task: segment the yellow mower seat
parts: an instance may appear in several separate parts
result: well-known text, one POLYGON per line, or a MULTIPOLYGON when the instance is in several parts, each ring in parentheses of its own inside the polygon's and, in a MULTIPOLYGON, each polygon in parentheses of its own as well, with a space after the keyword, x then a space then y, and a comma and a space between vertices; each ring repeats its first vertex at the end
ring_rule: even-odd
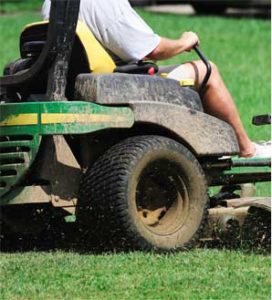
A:
POLYGON ((84 48, 87 59, 89 63, 90 71, 94 73, 112 73, 116 66, 110 55, 106 51, 96 39, 92 33, 86 25, 82 22, 78 22, 76 32, 76 36, 82 44, 84 48))
MULTIPOLYGON (((112 73, 116 66, 110 55, 107 52, 96 39, 92 33, 89 29, 83 22, 79 21, 77 25, 76 32, 76 36, 71 58, 72 68, 73 66, 73 58, 75 61, 84 59, 87 66, 89 70, 87 71, 94 73, 112 73)), ((41 42, 41 43, 46 41, 47 30, 49 22, 47 20, 42 22, 38 22, 27 25, 23 30, 21 34, 20 42, 21 58, 28 58, 31 54, 31 47, 25 47, 26 44, 30 44, 34 42, 41 42)))

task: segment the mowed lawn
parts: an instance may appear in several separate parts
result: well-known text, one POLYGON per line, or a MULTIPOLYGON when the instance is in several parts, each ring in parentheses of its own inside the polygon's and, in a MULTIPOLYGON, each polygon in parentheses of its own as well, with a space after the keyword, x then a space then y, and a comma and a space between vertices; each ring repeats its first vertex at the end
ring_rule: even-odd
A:
POLYGON ((166 256, 153 254, 139 253, 103 255, 81 255, 74 253, 42 253, 8 254, 2 255, 1 265, 2 273, 2 300, 21 299, 36 300, 41 299, 72 300, 76 299, 111 300, 137 300, 160 300, 205 299, 254 300, 269 299, 270 283, 269 258, 252 254, 246 254, 238 252, 203 250, 196 250, 186 253, 180 253, 166 256))
MULTIPOLYGON (((206 249, 197 250, 169 255, 138 253, 100 255, 58 252, 2 253, 0 269, 1 290, 0 299, 108 299, 213 299, 253 300, 258 299, 270 299, 270 256, 237 251, 206 249)), ((208 57, 218 65, 228 86, 234 97, 247 130, 254 140, 270 139, 270 127, 256 128, 250 124, 252 115, 270 112, 270 22, 265 20, 239 19, 212 17, 191 17, 172 15, 156 14, 140 11, 141 15, 146 19, 159 34, 176 38, 181 31, 190 30, 197 32, 201 39, 201 47, 208 57)), ((7 62, 18 57, 18 37, 20 30, 25 24, 39 19, 39 14, 26 12, 0 16, 0 69, 7 62)), ((168 61, 167 64, 182 62, 194 58, 195 54, 187 54, 168 61)), ((269 191, 269 185, 265 186, 264 191, 269 191)))

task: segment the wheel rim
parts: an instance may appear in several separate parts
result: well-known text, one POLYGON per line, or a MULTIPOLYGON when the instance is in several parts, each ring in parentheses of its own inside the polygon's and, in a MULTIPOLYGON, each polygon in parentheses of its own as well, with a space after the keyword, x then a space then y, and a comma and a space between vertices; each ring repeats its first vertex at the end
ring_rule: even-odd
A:
POLYGON ((189 201, 188 184, 185 178, 181 177, 182 172, 180 168, 174 163, 164 159, 157 159, 146 166, 141 173, 138 182, 136 190, 136 205, 138 217, 146 229, 157 235, 167 235, 172 234, 180 229, 186 221, 189 211, 189 201))

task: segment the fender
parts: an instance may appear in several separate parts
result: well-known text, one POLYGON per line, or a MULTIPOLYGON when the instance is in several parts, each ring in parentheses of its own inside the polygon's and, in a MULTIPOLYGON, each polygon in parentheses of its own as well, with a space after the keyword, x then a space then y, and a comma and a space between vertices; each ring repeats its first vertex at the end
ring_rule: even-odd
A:
POLYGON ((181 88, 178 81, 152 76, 124 74, 108 74, 104 75, 82 74, 77 77, 75 89, 76 93, 75 98, 81 100, 94 102, 104 105, 127 105, 131 107, 134 113, 135 122, 148 123, 161 126, 172 132, 182 140, 198 156, 211 156, 234 155, 239 153, 239 148, 234 131, 230 125, 221 120, 204 113, 199 95, 195 91, 190 88, 181 88))
POLYGON ((184 106, 174 105, 166 103, 142 102, 129 103, 134 112, 135 122, 153 123, 154 125, 158 125, 165 128, 174 133, 182 139, 197 156, 214 156, 233 155, 239 153, 239 148, 234 131, 227 123, 216 118, 199 111, 188 108, 184 106))

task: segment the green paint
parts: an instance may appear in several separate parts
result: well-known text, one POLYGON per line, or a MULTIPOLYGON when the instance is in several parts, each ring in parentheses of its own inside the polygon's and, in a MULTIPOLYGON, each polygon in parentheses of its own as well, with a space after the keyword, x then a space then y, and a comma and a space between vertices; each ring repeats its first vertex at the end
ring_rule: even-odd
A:
POLYGON ((1 131, 0 152, 0 172, 1 176, 0 181, 0 196, 2 196, 8 191, 15 185, 19 183, 31 165, 35 158, 39 149, 41 138, 39 135, 29 135, 25 136, 17 135, 11 135, 5 136, 4 129, 3 131, 1 127, 1 131))
POLYGON ((12 189, 11 188, 20 182, 34 161, 40 146, 41 137, 45 135, 70 134, 83 134, 109 128, 131 128, 134 122, 134 118, 132 110, 126 107, 110 107, 98 105, 90 102, 74 101, 69 102, 44 102, 22 103, 13 103, 1 104, 0 122, 4 122, 19 117, 18 122, 26 115, 33 114, 37 114, 38 120, 37 124, 27 125, 7 125, 1 126, 0 137, 0 172, 1 176, 0 181, 0 197, 12 189), (56 117, 56 123, 46 124, 42 124, 42 117, 45 114, 50 114, 54 116, 60 114, 64 122, 59 122, 56 117), (77 122, 71 122, 71 116, 77 116, 77 122), (84 119, 89 118, 95 118, 95 122, 89 122, 84 119), (70 120, 65 121, 66 115, 70 120))
POLYGON ((73 101, 69 102, 46 102, 24 103, 1 104, 1 111, 0 122, 6 120, 12 116, 23 114, 38 113, 38 124, 32 125, 5 126, 1 128, 1 135, 28 134, 50 135, 55 134, 77 134, 88 133, 107 128, 131 128, 134 122, 134 118, 132 110, 126 107, 108 107, 89 102, 77 101, 73 101), (102 115, 107 115, 115 118, 120 117, 124 118, 122 122, 114 121, 109 122, 87 123, 82 122, 80 123, 67 123, 45 124, 41 124, 41 116, 46 113, 56 114, 54 113, 64 114, 79 114, 102 115))

